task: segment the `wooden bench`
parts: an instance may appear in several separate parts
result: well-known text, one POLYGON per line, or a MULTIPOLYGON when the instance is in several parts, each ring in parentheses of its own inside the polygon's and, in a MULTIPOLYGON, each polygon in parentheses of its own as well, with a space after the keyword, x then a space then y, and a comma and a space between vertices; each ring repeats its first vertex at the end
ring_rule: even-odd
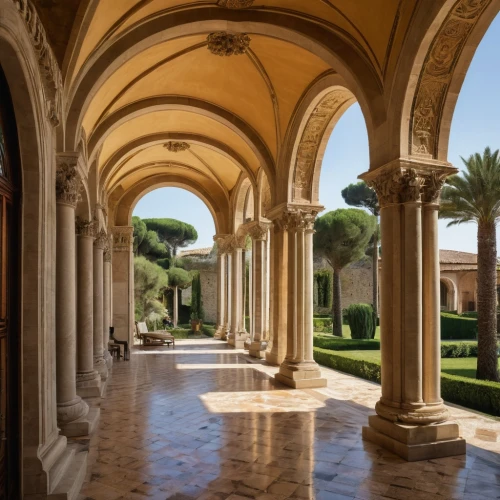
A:
POLYGON ((137 335, 142 345, 165 345, 169 346, 172 345, 175 349, 175 337, 166 331, 167 330, 159 331, 149 332, 147 326, 145 322, 136 322, 137 335))

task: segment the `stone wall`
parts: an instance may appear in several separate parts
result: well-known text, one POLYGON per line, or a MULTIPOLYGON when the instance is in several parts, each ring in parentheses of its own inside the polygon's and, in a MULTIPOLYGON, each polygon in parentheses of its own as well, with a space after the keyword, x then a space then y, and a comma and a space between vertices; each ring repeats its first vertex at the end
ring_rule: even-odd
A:
MULTIPOLYGON (((200 270, 203 307, 204 311, 204 320, 209 323, 216 323, 217 319, 217 275, 215 271, 200 270)), ((189 288, 182 290, 182 304, 190 304, 192 292, 192 288, 190 286, 189 288)))

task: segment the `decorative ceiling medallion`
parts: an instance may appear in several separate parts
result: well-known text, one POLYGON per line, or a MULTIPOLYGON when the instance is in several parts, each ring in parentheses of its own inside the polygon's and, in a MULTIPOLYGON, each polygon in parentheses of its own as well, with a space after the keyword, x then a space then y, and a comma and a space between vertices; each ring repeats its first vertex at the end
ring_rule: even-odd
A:
POLYGON ((224 56, 241 55, 246 53, 249 47, 251 39, 246 33, 234 34, 222 31, 223 32, 216 32, 209 34, 207 38, 208 44, 208 48, 213 55, 224 56))
POLYGON ((217 4, 221 7, 224 7, 230 9, 242 9, 247 8, 252 6, 254 2, 254 0, 218 0, 217 4))
POLYGON ((167 150, 171 152, 176 153, 182 152, 187 150, 190 149, 190 145, 188 143, 184 142, 180 142, 168 141, 164 146, 167 150))

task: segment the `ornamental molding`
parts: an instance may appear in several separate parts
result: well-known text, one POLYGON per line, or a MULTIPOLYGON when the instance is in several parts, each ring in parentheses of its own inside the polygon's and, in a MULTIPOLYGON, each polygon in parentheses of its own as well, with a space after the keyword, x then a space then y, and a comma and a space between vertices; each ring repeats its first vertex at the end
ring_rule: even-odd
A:
POLYGON ((131 251, 132 247, 133 239, 133 232, 134 228, 130 226, 116 226, 112 228, 112 247, 114 252, 118 252, 131 251))
POLYGON ((217 5, 224 8, 233 9, 241 9, 248 8, 252 6, 254 2, 254 0, 218 0, 217 5))
POLYGON ((35 8, 29 0, 11 0, 17 9, 21 17, 28 32, 37 60, 41 76, 45 101, 47 117, 54 128, 60 124, 62 111, 62 76, 56 59, 47 38, 45 30, 35 8))
POLYGON ((269 221, 255 221, 249 223, 241 227, 245 227, 245 232, 255 241, 264 240, 262 241, 267 241, 268 233, 272 226, 272 223, 269 221))
POLYGON ((81 178, 78 169, 78 154, 70 154, 62 153, 56 155, 56 198, 57 202, 65 203, 75 207, 79 200, 79 193, 81 186, 81 178))
POLYGON ((241 55, 246 53, 249 47, 251 39, 246 33, 239 33, 235 34, 224 31, 214 32, 209 34, 207 38, 208 46, 207 44, 208 49, 211 53, 222 57, 224 56, 241 55))
POLYGON ((383 167, 375 171, 369 172, 360 177, 371 187, 376 191, 379 201, 381 208, 391 205, 406 203, 421 203, 439 205, 440 194, 445 181, 448 176, 456 173, 458 169, 448 166, 419 165, 409 162, 399 162, 399 166, 389 165, 389 168, 383 167))
POLYGON ((328 127, 335 115, 346 101, 346 90, 334 90, 326 95, 315 108, 311 114, 306 124, 299 143, 296 155, 294 173, 293 188, 294 200, 308 200, 311 196, 314 171, 323 138, 328 127))
POLYGON ((190 149, 190 145, 188 143, 184 142, 168 141, 164 146, 167 150, 171 152, 176 153, 182 152, 190 149))
POLYGON ((87 220, 77 216, 75 221, 76 233, 77 235, 82 236, 90 237, 94 238, 96 233, 97 223, 99 222, 95 218, 91 220, 87 220))
POLYGON ((438 31, 432 42, 423 64, 413 102, 410 124, 409 153, 437 159, 438 152, 440 128, 443 111, 448 91, 456 66, 470 35, 487 6, 491 3, 491 0, 459 0, 455 4, 438 31))

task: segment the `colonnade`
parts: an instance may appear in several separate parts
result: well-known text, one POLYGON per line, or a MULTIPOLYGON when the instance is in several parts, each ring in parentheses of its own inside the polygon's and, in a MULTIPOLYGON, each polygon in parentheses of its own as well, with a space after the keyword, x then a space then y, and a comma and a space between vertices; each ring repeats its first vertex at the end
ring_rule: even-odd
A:
MULTIPOLYGON (((381 208, 381 238, 384 251, 381 278, 381 336, 382 396, 363 434, 365 438, 378 443, 410 461, 465 453, 465 441, 459 437, 458 424, 448 421, 448 414, 440 395, 440 308, 438 228, 439 195, 445 178, 456 170, 446 164, 429 161, 399 160, 362 176, 377 192, 381 208)), ((327 385, 313 354, 313 237, 315 220, 322 207, 313 205, 284 204, 267 211, 268 219, 242 224, 233 235, 218 235, 218 338, 224 339, 227 331, 228 343, 236 347, 247 347, 251 356, 262 358, 280 367, 275 379, 293 388, 318 388, 327 385), (246 332, 240 320, 242 303, 242 256, 248 244, 246 237, 251 237, 252 259, 252 299, 251 332, 246 332), (266 318, 271 319, 266 332, 266 318)))
POLYGON ((90 220, 76 216, 76 207, 80 200, 82 181, 78 166, 79 153, 62 153, 57 156, 56 187, 56 338, 56 377, 57 421, 62 433, 67 436, 79 436, 91 434, 99 418, 100 409, 87 402, 92 398, 102 397, 112 362, 108 349, 109 329, 111 321, 111 243, 106 230, 102 223, 101 207, 95 207, 94 215, 90 220))

